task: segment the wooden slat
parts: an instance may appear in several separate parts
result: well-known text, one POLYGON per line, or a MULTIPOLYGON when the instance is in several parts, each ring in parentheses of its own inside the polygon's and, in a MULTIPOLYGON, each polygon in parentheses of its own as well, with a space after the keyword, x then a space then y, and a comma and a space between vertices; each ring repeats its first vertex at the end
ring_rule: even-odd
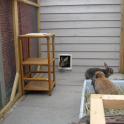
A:
MULTIPOLYGON (((24 90, 29 91, 49 91, 49 88, 48 81, 32 81, 26 85, 24 89, 24 90)), ((53 87, 53 81, 49 82, 52 84, 51 86, 53 87)))
MULTIPOLYGON (((48 71, 44 71, 46 70, 42 71, 31 71, 31 73, 48 73, 48 71)), ((53 71, 50 72, 53 73, 53 71)))
POLYGON ((122 18, 121 31, 121 36, 120 49, 120 72, 123 73, 124 73, 124 0, 122 3, 122 18))
POLYGON ((48 81, 48 78, 30 78, 25 77, 22 79, 26 80, 35 81, 48 81))
POLYGON ((47 38, 53 36, 55 34, 49 33, 29 33, 27 34, 18 36, 21 38, 47 38))
POLYGON ((29 5, 36 7, 40 7, 39 4, 36 3, 29 0, 19 0, 17 1, 22 2, 29 5))
MULTIPOLYGON (((48 59, 36 58, 29 58, 27 59, 21 63, 24 65, 48 65, 48 59)), ((52 59, 51 62, 53 61, 52 59)))
POLYGON ((90 111, 90 124, 105 124, 105 120, 104 115, 105 117, 104 112, 102 97, 101 99, 100 97, 95 95, 91 95, 90 111))
POLYGON ((104 106, 104 108, 108 108, 119 109, 124 109, 124 95, 102 95, 103 102, 104 106))

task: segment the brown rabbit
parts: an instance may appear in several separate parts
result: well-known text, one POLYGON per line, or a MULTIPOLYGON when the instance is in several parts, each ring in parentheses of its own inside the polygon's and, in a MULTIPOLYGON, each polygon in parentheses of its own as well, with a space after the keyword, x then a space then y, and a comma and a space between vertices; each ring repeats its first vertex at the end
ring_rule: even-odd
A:
POLYGON ((106 78, 104 73, 100 71, 98 71, 94 74, 96 75, 95 85, 95 89, 96 93, 101 94, 118 94, 117 88, 115 86, 110 80, 106 78))

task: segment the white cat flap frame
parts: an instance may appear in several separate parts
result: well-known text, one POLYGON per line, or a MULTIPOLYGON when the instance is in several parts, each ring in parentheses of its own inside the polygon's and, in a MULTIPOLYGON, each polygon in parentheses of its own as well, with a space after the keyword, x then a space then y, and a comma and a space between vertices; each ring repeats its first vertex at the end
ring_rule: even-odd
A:
POLYGON ((59 54, 58 59, 58 68, 64 70, 72 70, 72 55, 70 54, 59 54))

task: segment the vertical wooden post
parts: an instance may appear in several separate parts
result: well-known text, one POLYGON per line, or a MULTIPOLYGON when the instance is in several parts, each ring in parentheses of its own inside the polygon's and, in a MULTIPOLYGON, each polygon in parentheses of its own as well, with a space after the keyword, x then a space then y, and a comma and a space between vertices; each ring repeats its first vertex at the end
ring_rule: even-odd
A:
POLYGON ((121 22, 122 20, 121 27, 121 36, 120 49, 120 72, 123 73, 124 73, 124 0, 122 0, 122 7, 121 11, 122 9, 121 14, 121 22))
MULTIPOLYGON (((38 32, 40 32, 40 27, 41 29, 40 24, 40 4, 39 7, 37 9, 37 19, 38 23, 37 21, 38 27, 38 32)), ((37 4, 39 4, 39 1, 37 0, 37 4)))
MULTIPOLYGON (((20 74, 20 69, 19 54, 19 46, 18 39, 19 31, 19 27, 18 12, 18 0, 13 0, 13 22, 14 36, 14 41, 15 51, 16 65, 16 72, 19 73, 19 76, 20 74)), ((21 83, 21 77, 20 75, 19 77, 19 90, 20 94, 22 94, 21 83)))
POLYGON ((102 97, 99 96, 101 95, 92 94, 90 98, 91 98, 90 101, 90 124, 106 124, 105 121, 104 108, 103 104, 102 97))
POLYGON ((47 40, 47 50, 48 54, 47 52, 48 60, 48 76, 49 90, 49 94, 51 97, 51 63, 49 62, 51 62, 50 49, 50 43, 51 37, 48 37, 47 40))
POLYGON ((55 54, 55 35, 53 35, 52 38, 52 46, 53 58, 54 59, 53 62, 53 81, 57 80, 56 79, 55 70, 56 72, 55 68, 56 70, 55 65, 56 67, 55 62, 56 57, 55 54))

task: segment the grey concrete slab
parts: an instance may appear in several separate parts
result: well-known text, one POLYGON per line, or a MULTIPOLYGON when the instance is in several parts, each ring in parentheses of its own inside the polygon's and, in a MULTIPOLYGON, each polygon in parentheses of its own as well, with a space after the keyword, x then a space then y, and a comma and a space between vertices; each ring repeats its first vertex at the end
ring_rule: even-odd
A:
POLYGON ((16 106, 13 110, 8 116, 5 120, 1 121, 0 124, 69 124, 73 121, 77 121, 79 116, 80 105, 81 95, 82 83, 80 82, 81 80, 80 75, 69 72, 71 73, 60 74, 62 73, 57 73, 57 84, 53 92, 52 96, 48 96, 48 94, 30 94, 26 95, 22 101, 18 104, 16 106), (61 78, 64 77, 64 79, 61 78), (77 79, 79 79, 80 77, 80 80, 77 79))

